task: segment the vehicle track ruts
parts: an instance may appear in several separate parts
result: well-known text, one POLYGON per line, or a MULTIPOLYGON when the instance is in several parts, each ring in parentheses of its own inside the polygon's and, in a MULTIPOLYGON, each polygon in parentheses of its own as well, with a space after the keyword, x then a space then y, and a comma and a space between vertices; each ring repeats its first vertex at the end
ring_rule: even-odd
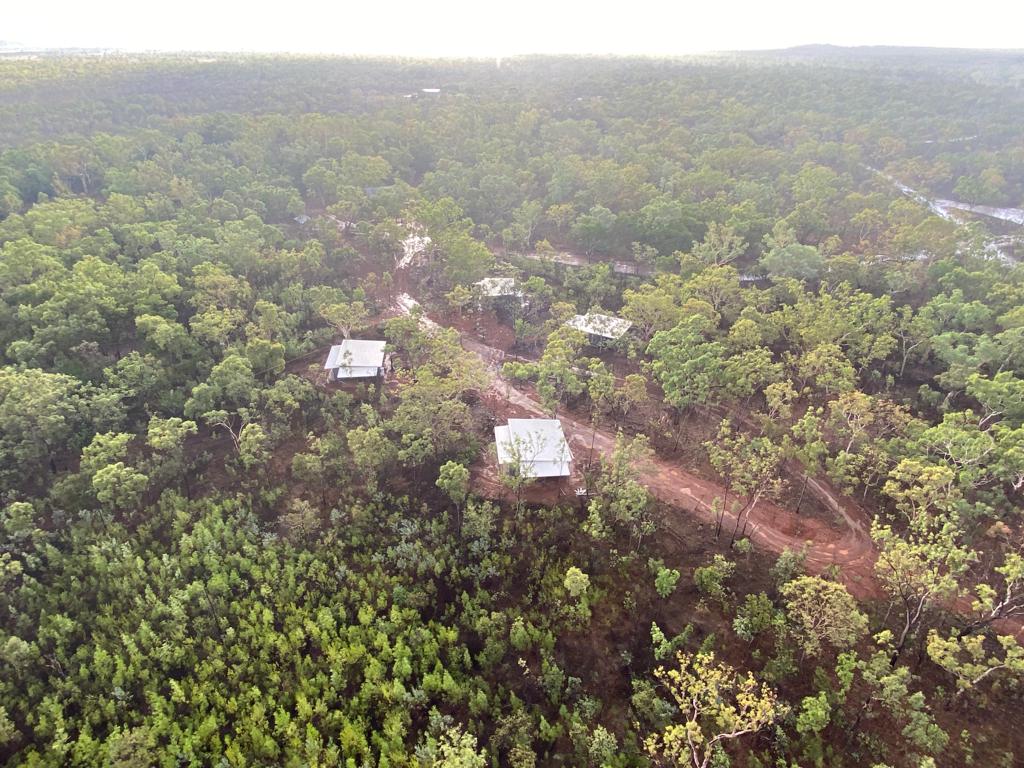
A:
MULTIPOLYGON (((837 495, 823 479, 812 479, 815 493, 837 512, 843 523, 843 529, 838 531, 821 520, 794 513, 762 498, 747 513, 746 532, 753 542, 774 552, 805 549, 807 570, 817 574, 834 567, 840 580, 855 597, 863 600, 884 599, 885 595, 874 574, 877 553, 867 528, 868 515, 853 500, 837 495)), ((656 458, 637 468, 641 479, 654 496, 673 509, 685 511, 715 523, 712 500, 725 496, 725 489, 721 485, 695 475, 672 462, 656 458)), ((517 388, 500 375, 505 353, 461 333, 462 346, 482 359, 489 373, 491 394, 506 401, 511 409, 530 416, 549 417, 550 413, 529 394, 517 388)), ((582 422, 567 414, 560 414, 559 418, 571 444, 607 454, 614 448, 615 435, 582 422)), ((1024 625, 1015 619, 996 624, 998 631, 1013 633, 1024 640, 1024 625)), ((970 614, 970 599, 962 596, 949 606, 962 615, 970 614)), ((406 293, 397 300, 400 311, 408 312, 420 304, 406 293)), ((722 529, 731 534, 736 518, 727 511, 722 529)), ((437 328, 437 323, 424 317, 423 326, 437 328)), ((671 528, 670 518, 664 522, 671 528)), ((673 539, 680 535, 673 530, 673 539)))

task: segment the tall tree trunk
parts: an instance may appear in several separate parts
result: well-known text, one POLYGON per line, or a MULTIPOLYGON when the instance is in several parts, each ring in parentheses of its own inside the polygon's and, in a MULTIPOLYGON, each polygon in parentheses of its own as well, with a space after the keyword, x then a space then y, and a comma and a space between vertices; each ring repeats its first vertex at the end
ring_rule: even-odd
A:
POLYGON ((724 520, 724 516, 728 507, 728 502, 731 485, 731 480, 726 482, 725 493, 721 509, 718 516, 715 536, 717 540, 720 536, 724 520))
POLYGON ((808 473, 805 470, 804 474, 800 492, 795 510, 795 514, 799 515, 805 491, 808 483, 809 477, 808 473))
POLYGON ((739 530, 740 522, 750 506, 749 502, 741 508, 737 515, 730 541, 730 547, 735 542, 737 534, 739 530))

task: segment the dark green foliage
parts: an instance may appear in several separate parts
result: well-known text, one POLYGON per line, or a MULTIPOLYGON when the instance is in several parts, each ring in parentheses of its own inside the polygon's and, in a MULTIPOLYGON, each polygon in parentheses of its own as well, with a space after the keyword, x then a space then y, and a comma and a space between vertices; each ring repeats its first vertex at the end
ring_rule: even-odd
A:
MULTIPOLYGON (((241 57, 0 60, 0 760, 13 766, 342 765, 353 768, 444 765, 644 766, 644 740, 680 718, 651 673, 681 652, 705 652, 776 687, 790 714, 728 753, 752 765, 924 765, 931 757, 1010 763, 1021 736, 1001 731, 990 712, 1019 710, 1012 677, 979 685, 970 721, 934 707, 955 683, 920 650, 928 629, 983 639, 1024 612, 1019 558, 1020 492, 1024 484, 1024 272, 985 251, 1002 225, 947 222, 897 191, 874 167, 926 193, 988 204, 1021 205, 1024 189, 1020 152, 1024 107, 1012 59, 962 54, 969 67, 878 54, 815 67, 779 66, 773 57, 708 63, 522 59, 503 65, 241 57), (504 370, 517 381, 533 380, 548 409, 624 433, 616 450, 595 449, 580 507, 487 501, 477 496, 498 387, 455 329, 427 329, 416 314, 395 317, 396 293, 413 290, 433 319, 454 307, 462 329, 481 319, 470 284, 493 271, 516 276, 528 301, 507 322, 519 345, 504 370), (880 541, 891 561, 956 544, 972 587, 947 577, 942 604, 897 561, 883 583, 906 607, 863 606, 871 621, 838 644, 798 645, 791 585, 823 560, 785 552, 770 571, 745 517, 762 498, 839 527, 807 488, 825 476, 888 520, 880 541), (723 494, 702 500, 722 519, 736 513, 735 551, 679 549, 700 535, 646 486, 645 462, 704 460, 682 443, 726 414, 730 428, 701 435, 723 494), (327 385, 320 368, 328 346, 344 336, 387 339, 395 372, 382 385, 327 385), (637 337, 595 352, 564 319, 595 308, 631 319, 637 337), (771 461, 718 461, 732 445, 769 449, 771 461), (396 267, 408 235, 426 236, 421 262, 396 267), (611 262, 633 256, 642 274, 624 276, 611 262), (592 262, 571 266, 551 258, 564 249, 592 262), (971 616, 942 616, 957 595, 971 616), (442 82, 437 98, 403 98, 442 82)), ((812 599, 803 604, 804 632, 817 616, 812 599)))

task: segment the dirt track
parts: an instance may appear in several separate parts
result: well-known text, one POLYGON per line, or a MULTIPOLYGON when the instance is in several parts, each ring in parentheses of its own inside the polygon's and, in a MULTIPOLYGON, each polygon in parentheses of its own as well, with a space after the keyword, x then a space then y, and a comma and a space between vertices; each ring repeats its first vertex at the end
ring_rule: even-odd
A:
MULTIPOLYGON (((840 579, 857 599, 881 599, 885 596, 873 573, 877 554, 868 532, 869 518, 867 512, 850 499, 837 494, 824 479, 819 478, 809 481, 808 489, 843 520, 843 527, 839 531, 819 519, 794 514, 767 500, 759 500, 747 514, 746 532, 753 542, 774 552, 805 548, 807 569, 817 574, 835 565, 840 579)), ((674 463, 656 458, 636 468, 641 479, 654 496, 675 510, 682 510, 714 523, 711 502, 726 495, 724 487, 687 471, 674 463)), ((549 417, 550 413, 537 400, 502 377, 500 371, 505 355, 503 351, 484 344, 462 333, 462 346, 482 359, 491 375, 490 396, 503 402, 508 415, 549 417)), ((591 452, 605 454, 613 450, 615 437, 611 432, 584 423, 567 414, 559 414, 560 419, 576 458, 591 452)), ((996 622, 996 629, 1024 639, 1024 623, 1016 620, 996 622)), ((397 297, 397 312, 407 313, 420 304, 406 292, 397 297)), ((963 594, 949 607, 963 615, 970 615, 971 598, 963 594)), ((481 476, 482 486, 493 491, 500 487, 491 468, 481 476)), ((723 529, 730 532, 735 524, 735 516, 726 512, 723 529)), ((662 523, 673 532, 673 516, 667 516, 662 523)), ((423 326, 437 328, 438 324, 423 316, 423 326)))
MULTIPOLYGON (((815 492, 826 497, 846 523, 844 530, 839 531, 814 518, 796 515, 766 500, 761 500, 748 512, 747 533, 755 543, 776 552, 807 547, 807 564, 812 571, 820 572, 832 565, 839 566, 841 577, 852 593, 861 598, 876 597, 880 595, 873 578, 874 548, 863 522, 865 515, 860 509, 851 510, 819 481, 815 492)), ((725 497, 725 488, 691 473, 671 462, 656 458, 637 469, 644 483, 654 496, 674 508, 680 508, 714 522, 711 504, 714 499, 725 497)), ((550 417, 543 406, 528 394, 513 386, 500 376, 501 351, 464 336, 463 346, 483 359, 492 375, 492 395, 506 401, 518 415, 550 417)), ((589 453, 592 444, 595 454, 606 454, 613 451, 615 436, 606 430, 596 429, 566 414, 560 414, 560 420, 576 457, 589 453)), ((736 522, 734 516, 727 512, 723 528, 730 532, 736 522)))

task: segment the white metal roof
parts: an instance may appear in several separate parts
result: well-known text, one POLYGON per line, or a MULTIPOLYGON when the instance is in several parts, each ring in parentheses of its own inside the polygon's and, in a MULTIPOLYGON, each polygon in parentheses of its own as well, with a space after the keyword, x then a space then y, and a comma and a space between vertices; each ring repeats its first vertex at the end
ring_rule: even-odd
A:
POLYGON ((364 340, 346 339, 339 345, 332 346, 324 366, 327 371, 342 367, 353 368, 370 368, 383 366, 385 341, 381 340, 364 340))
POLYGON ((495 437, 499 464, 510 464, 517 463, 528 465, 538 462, 572 462, 573 456, 564 435, 561 423, 558 419, 509 419, 507 426, 495 426, 495 437))
POLYGON ((490 297, 515 296, 521 296, 522 292, 515 287, 515 279, 511 277, 487 277, 475 283, 482 295, 490 297))
POLYGON ((585 315, 576 315, 565 324, 569 326, 588 334, 613 339, 617 339, 624 335, 632 325, 630 321, 612 316, 595 313, 589 313, 585 315))

